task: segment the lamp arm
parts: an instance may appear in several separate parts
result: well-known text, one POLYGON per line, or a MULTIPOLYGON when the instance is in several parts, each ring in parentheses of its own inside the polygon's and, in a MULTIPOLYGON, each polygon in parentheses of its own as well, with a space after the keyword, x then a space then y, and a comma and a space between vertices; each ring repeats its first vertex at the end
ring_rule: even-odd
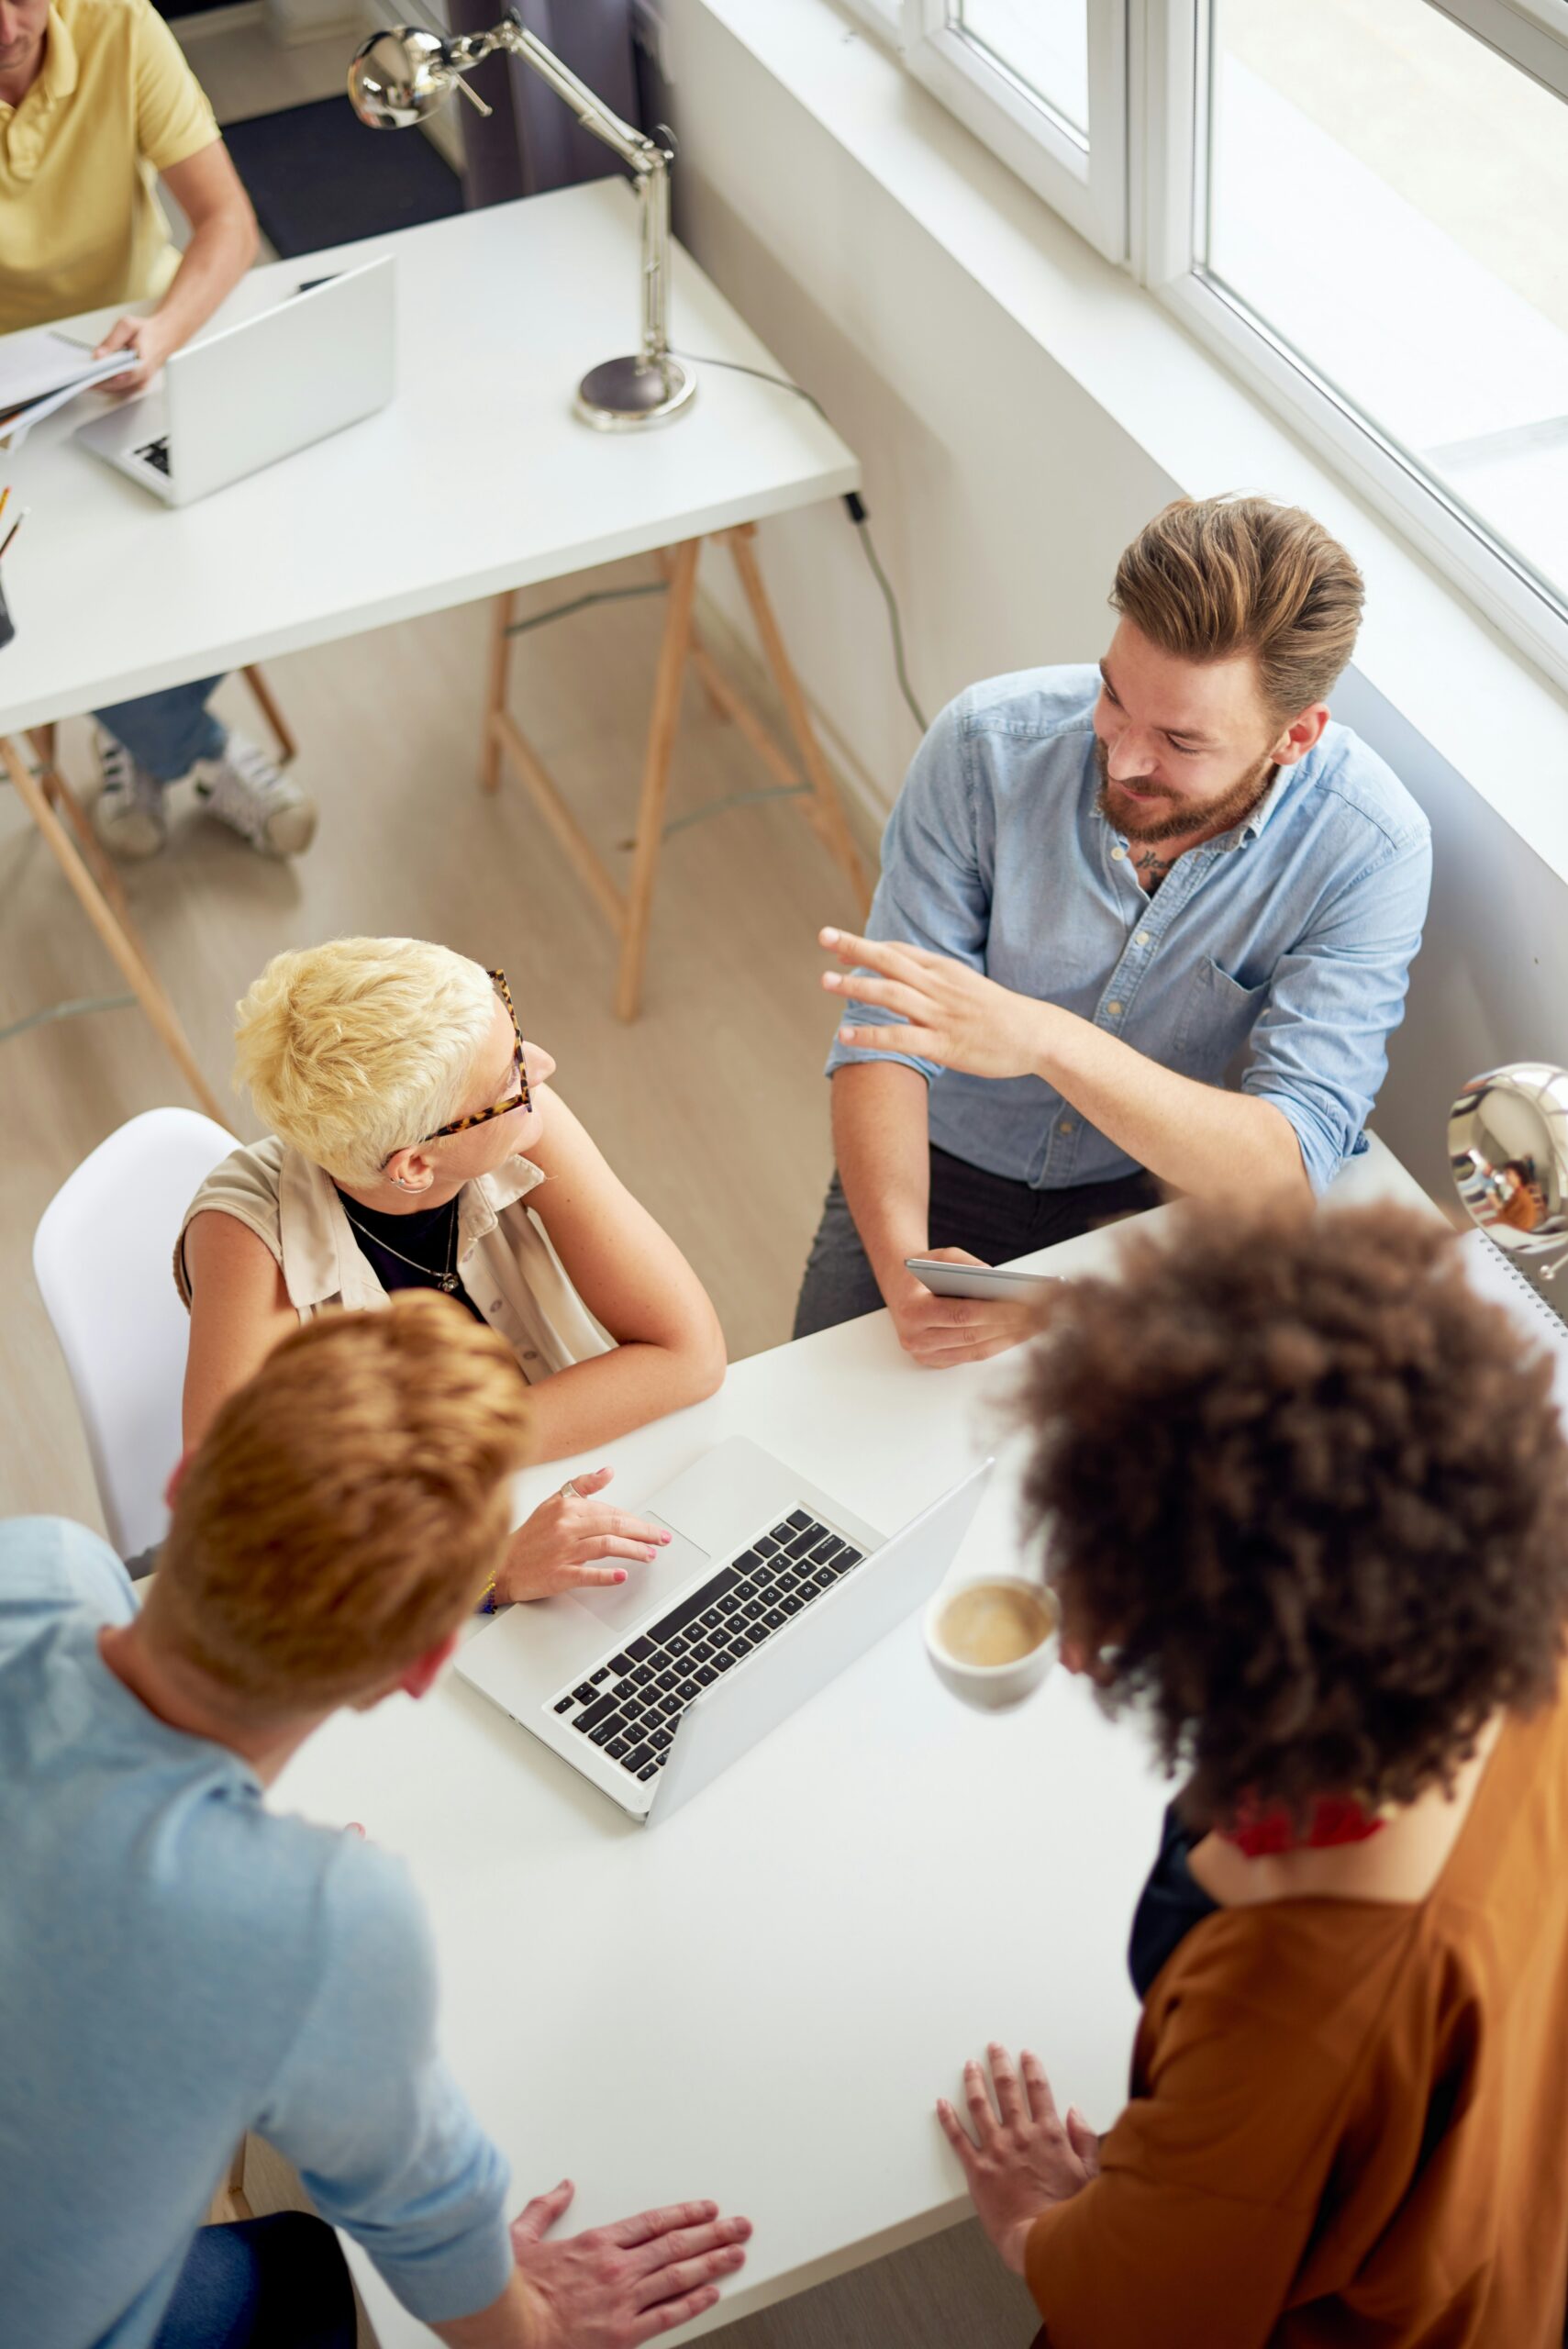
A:
POLYGON ((509 18, 499 28, 501 46, 525 61, 573 111, 583 127, 616 152, 633 171, 643 176, 664 167, 667 159, 651 139, 619 117, 534 34, 509 18))
POLYGON ((669 201, 669 153, 617 116, 532 32, 510 16, 490 31, 451 39, 447 44, 448 64, 457 72, 466 72, 498 50, 520 59, 569 106, 583 128, 612 150, 634 172, 642 214, 642 292, 641 357, 647 363, 662 366, 668 355, 669 201))

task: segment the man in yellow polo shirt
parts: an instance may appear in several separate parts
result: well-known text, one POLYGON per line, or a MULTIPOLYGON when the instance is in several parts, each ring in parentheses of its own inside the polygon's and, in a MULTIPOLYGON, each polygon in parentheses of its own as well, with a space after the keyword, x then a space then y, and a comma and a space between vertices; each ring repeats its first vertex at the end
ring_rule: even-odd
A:
MULTIPOLYGON (((109 387, 122 393, 142 391, 168 357, 199 329, 250 265, 258 247, 255 219, 204 93, 164 22, 146 0, 0 0, 0 335, 110 305, 151 304, 149 315, 122 315, 99 348, 128 351, 128 368, 109 387), (183 256, 171 239, 155 187, 160 176, 191 226, 183 256)), ((165 787, 189 775, 204 806, 260 849, 278 856, 299 852, 314 835, 315 807, 256 745, 223 725, 206 706, 220 679, 211 677, 97 712, 104 786, 95 813, 105 841, 122 856, 150 855, 166 839, 165 787)))

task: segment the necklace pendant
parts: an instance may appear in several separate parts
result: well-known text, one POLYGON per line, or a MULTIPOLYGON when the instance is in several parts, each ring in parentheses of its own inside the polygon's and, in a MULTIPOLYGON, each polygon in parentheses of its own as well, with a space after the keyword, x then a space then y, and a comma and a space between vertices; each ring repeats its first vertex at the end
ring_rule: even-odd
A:
POLYGON ((459 1277, 454 1272, 440 1275, 438 1285, 441 1291, 448 1294, 455 1293, 460 1285, 459 1277))

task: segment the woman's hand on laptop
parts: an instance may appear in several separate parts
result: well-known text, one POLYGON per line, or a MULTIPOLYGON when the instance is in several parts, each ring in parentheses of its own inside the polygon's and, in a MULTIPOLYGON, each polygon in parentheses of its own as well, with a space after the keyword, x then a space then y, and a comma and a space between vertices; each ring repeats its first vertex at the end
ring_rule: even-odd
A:
POLYGON ((607 1467, 577 1475, 531 1514, 514 1534, 495 1587, 498 1603, 534 1599, 578 1587, 615 1585, 627 1581, 628 1566, 616 1562, 650 1563, 671 1537, 665 1530, 595 1497, 611 1479, 614 1471, 607 1467))
POLYGON ((155 317, 144 317, 128 316, 120 317, 93 354, 96 358, 125 349, 129 363, 127 372, 105 379, 98 388, 119 395, 130 395, 144 391, 176 346, 177 337, 155 317))

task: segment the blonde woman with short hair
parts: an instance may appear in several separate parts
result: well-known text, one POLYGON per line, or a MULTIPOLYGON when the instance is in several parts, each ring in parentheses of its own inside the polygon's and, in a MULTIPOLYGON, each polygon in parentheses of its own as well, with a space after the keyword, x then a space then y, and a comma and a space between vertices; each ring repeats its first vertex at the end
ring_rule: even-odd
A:
MULTIPOLYGON (((189 1446, 290 1330, 328 1309, 379 1309, 397 1289, 436 1288, 506 1338, 529 1386, 535 1458, 565 1457, 712 1394, 725 1374, 723 1336, 706 1294, 672 1241, 622 1186, 572 1111, 548 1086, 556 1063, 521 1033, 506 977, 441 946, 416 940, 349 938, 273 958, 237 1009, 238 1074, 272 1138, 234 1152, 204 1184, 189 1208, 175 1249, 174 1277, 192 1315, 183 1430, 189 1446)), ((662 1531, 598 1498, 611 1471, 575 1477, 517 1531, 496 1581, 496 1597, 511 1600, 626 1579, 629 1564, 651 1559, 662 1531)))

